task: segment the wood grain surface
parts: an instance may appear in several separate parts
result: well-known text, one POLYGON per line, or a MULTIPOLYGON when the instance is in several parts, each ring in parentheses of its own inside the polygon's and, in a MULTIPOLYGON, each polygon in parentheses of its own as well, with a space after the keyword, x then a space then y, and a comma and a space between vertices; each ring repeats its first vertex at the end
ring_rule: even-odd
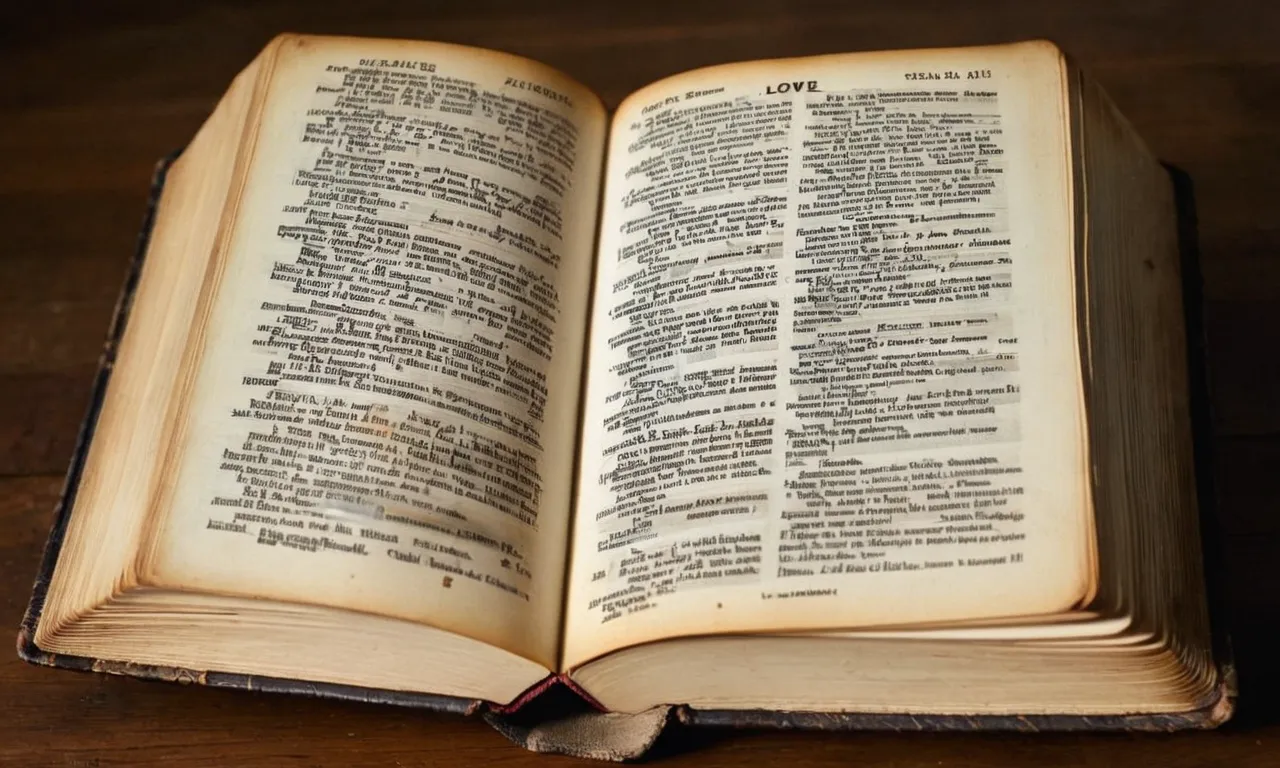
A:
MULTIPOLYGON (((611 105, 653 79, 702 65, 755 58, 905 47, 964 45, 1046 37, 1058 42, 1101 82, 1159 156, 1189 172, 1196 186, 1214 408, 1215 475, 1229 568, 1226 580, 1243 691, 1237 719, 1220 731, 1170 735, 834 734, 720 731, 682 734, 667 743, 660 761, 674 765, 748 765, 965 766, 1280 766, 1280 497, 1280 322, 1280 3, 1140 1, 1134 2, 927 2, 920 0, 832 3, 767 0, 653 2, 341 2, 264 0, 201 5, 169 1, 122 3, 7 2, 0 10, 0 535, 0 627, 17 628, 86 399, 97 353, 130 254, 155 160, 188 141, 236 72, 278 31, 428 38, 507 50, 551 63, 590 85, 611 105)), ((383 708, 167 685, 30 667, 11 656, 0 659, 0 764, 17 766, 284 765, 400 766, 484 764, 556 766, 570 760, 525 753, 476 720, 383 708)))

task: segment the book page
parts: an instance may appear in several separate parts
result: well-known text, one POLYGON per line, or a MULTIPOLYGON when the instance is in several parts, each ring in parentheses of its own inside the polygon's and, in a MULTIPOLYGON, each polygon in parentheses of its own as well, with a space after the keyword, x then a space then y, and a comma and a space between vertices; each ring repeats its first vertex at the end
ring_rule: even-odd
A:
POLYGON ((1068 124, 1061 57, 1049 43, 994 48, 820 57, 715 67, 671 78, 630 96, 615 117, 607 167, 566 639, 568 667, 619 647, 682 635, 725 632, 829 630, 1060 612, 1087 600, 1096 582, 1084 446, 1081 370, 1076 334, 1068 124))
POLYGON ((606 116, 589 91, 544 66, 512 56, 454 46, 393 41, 298 37, 285 40, 267 100, 249 178, 214 281, 195 380, 160 507, 163 523, 141 568, 145 583, 343 608, 418 621, 493 644, 551 667, 556 661, 589 281, 606 116))

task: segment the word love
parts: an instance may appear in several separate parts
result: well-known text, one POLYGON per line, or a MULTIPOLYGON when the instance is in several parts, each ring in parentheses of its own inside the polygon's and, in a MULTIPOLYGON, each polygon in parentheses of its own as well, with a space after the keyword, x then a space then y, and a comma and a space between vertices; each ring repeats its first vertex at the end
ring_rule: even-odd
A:
POLYGON ((807 81, 798 81, 782 82, 775 85, 766 86, 766 94, 783 94, 791 92, 818 92, 817 80, 809 80, 807 81))

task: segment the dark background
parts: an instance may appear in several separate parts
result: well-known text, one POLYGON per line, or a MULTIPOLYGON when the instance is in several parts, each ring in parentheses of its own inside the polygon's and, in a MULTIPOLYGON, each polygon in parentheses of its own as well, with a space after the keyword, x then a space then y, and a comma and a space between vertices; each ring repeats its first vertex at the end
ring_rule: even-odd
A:
MULTIPOLYGON (((670 764, 799 763, 916 768, 922 766, 1280 766, 1280 646, 1280 521, 1276 490, 1280 454, 1280 322, 1280 218, 1280 4, 1272 2, 922 2, 634 2, 412 2, 66 3, 25 0, 0 7, 0 564, 0 627, 17 628, 84 407, 99 348, 136 234, 153 163, 191 137, 234 75, 280 30, 394 36, 472 44, 519 53, 555 65, 594 88, 611 107, 639 85, 692 67, 745 59, 875 49, 993 43, 1045 36, 1059 43, 1099 80, 1160 157, 1183 168, 1195 181, 1214 409, 1212 437, 1219 520, 1230 570, 1225 576, 1243 692, 1236 720, 1219 731, 1170 735, 824 734, 714 731, 682 739, 670 764)), ((192 688, 29 667, 12 656, 0 660, 0 764, 23 766, 184 765, 452 765, 465 762, 555 766, 568 759, 526 754, 476 720, 421 712, 192 688)))

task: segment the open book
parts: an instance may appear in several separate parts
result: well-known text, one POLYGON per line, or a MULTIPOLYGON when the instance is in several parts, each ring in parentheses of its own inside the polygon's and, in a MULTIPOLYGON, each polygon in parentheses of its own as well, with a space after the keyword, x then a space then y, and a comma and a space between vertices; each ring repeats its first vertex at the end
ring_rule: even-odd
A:
POLYGON ((611 116, 590 90, 548 67, 507 54, 436 43, 282 35, 242 73, 168 174, 144 263, 33 640, 46 653, 442 695, 506 705, 554 674, 619 713, 677 704, 695 709, 983 715, 1180 713, 1217 703, 1195 501, 1174 210, 1168 177, 1099 90, 1048 43, 842 55, 725 65, 674 76, 631 94, 611 116))

